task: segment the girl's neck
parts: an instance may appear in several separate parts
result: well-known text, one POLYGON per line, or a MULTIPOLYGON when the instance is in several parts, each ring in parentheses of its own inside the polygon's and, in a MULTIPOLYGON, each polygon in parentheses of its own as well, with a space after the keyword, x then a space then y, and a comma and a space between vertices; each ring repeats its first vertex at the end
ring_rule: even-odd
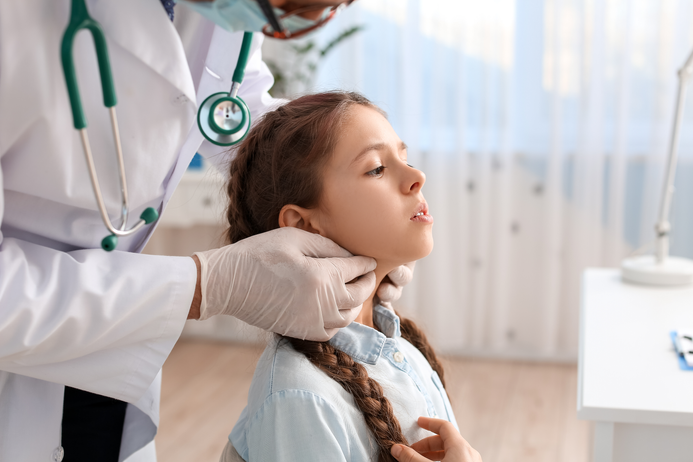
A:
POLYGON ((378 288, 381 282, 394 267, 390 268, 384 265, 378 264, 375 270, 376 280, 375 288, 373 292, 367 300, 363 304, 362 310, 355 320, 357 322, 370 327, 374 327, 373 314, 374 299, 378 288))

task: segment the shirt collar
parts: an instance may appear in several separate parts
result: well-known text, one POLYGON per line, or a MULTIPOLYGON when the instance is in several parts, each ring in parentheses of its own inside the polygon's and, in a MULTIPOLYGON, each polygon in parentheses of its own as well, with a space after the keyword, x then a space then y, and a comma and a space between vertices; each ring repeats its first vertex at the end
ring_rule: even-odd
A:
POLYGON ((380 357, 387 338, 396 338, 401 336, 399 317, 391 310, 380 305, 374 305, 373 312, 374 323, 379 327, 381 331, 372 328, 359 323, 353 322, 348 326, 339 330, 338 332, 328 343, 337 349, 347 354, 357 361, 367 364, 374 365, 380 357))

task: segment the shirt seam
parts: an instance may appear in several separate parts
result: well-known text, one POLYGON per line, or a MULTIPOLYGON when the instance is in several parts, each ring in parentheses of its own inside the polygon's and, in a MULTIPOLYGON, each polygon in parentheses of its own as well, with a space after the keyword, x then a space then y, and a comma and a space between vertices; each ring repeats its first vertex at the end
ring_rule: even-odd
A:
POLYGON ((276 363, 278 354, 278 350, 283 339, 284 338, 279 338, 276 343, 274 351, 273 356, 272 366, 270 371, 269 386, 269 393, 268 397, 274 393, 274 375, 276 368, 276 363))

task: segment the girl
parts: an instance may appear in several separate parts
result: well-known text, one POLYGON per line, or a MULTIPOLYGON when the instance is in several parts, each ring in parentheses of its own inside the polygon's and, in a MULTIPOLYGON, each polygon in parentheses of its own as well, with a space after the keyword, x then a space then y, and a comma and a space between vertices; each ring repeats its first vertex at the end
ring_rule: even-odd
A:
MULTIPOLYGON (((379 109, 357 93, 333 92, 305 96, 264 115, 240 146, 230 168, 228 223, 228 238, 232 243, 278 227, 296 228, 293 233, 311 232, 329 238, 353 254, 373 257, 378 262, 375 270, 376 286, 395 268, 428 255, 432 248, 432 219, 421 191, 426 175, 407 163, 407 149, 379 109)), ((443 419, 457 426, 445 389, 443 368, 424 335, 412 321, 398 317, 390 307, 380 305, 374 292, 353 324, 339 331, 329 342, 315 342, 278 336, 266 349, 258 363, 249 393, 248 404, 231 434, 222 460, 269 461, 393 461, 392 445, 407 445, 432 435, 417 424, 419 415, 443 419)), ((445 456, 441 441, 425 445, 430 456, 445 456)), ((475 453, 472 458, 455 460, 480 460, 475 453)), ((393 454, 403 449, 396 446, 393 454)))

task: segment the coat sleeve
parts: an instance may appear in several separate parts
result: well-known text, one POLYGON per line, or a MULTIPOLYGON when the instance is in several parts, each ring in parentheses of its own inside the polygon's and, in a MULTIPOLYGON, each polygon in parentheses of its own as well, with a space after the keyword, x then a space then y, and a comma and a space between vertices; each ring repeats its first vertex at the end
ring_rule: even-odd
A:
MULTIPOLYGON (((14 236, 7 225, 5 216, 9 201, 6 191, 9 167, 19 157, 6 156, 8 147, 30 138, 30 133, 22 134, 30 124, 40 125, 44 119, 33 114, 40 111, 42 105, 28 118, 24 112, 16 125, 4 118, 0 154, 0 245, 0 370, 70 386, 134 403, 141 399, 156 377, 182 330, 194 292, 197 270, 192 259, 185 257, 161 257, 114 251, 109 253, 100 250, 61 251, 14 236)), ((6 89, 19 69, 32 73, 31 63, 39 61, 48 75, 52 73, 63 91, 62 76, 47 65, 58 57, 58 48, 48 48, 51 58, 47 60, 41 37, 34 43, 20 38, 11 45, 19 52, 13 55, 4 54, 0 62, 0 81, 5 89, 0 96, 4 97, 23 88, 6 89), (30 51, 25 53, 14 46, 20 43, 30 51), (28 57, 24 61, 17 59, 17 55, 28 57)), ((23 2, 1 9, 0 21, 5 27, 9 21, 21 24, 15 28, 45 32, 47 38, 55 33, 51 17, 55 10, 67 11, 67 3, 53 7, 53 2, 23 2), (44 13, 36 18, 30 16, 39 9, 44 13)), ((34 89, 50 106, 52 86, 34 89)), ((44 226, 62 226, 47 215, 44 226)), ((39 183, 40 179, 27 177, 25 181, 39 183)), ((35 166, 37 172, 48 167, 40 164, 35 166)), ((7 40, 7 26, 0 38, 7 40)), ((59 35, 65 26, 57 26, 59 35)), ((44 136, 53 136, 48 129, 44 136)), ((159 7, 154 13, 163 14, 159 7)))
MULTIPOLYGON (((63 252, 3 235, 0 231, 0 370, 67 385, 130 402, 136 402, 153 381, 182 331, 193 296, 197 273, 193 260, 187 257, 162 257, 114 251, 108 253, 98 249, 63 252)), ((3 177, 0 169, 0 222, 4 211, 3 177)))

